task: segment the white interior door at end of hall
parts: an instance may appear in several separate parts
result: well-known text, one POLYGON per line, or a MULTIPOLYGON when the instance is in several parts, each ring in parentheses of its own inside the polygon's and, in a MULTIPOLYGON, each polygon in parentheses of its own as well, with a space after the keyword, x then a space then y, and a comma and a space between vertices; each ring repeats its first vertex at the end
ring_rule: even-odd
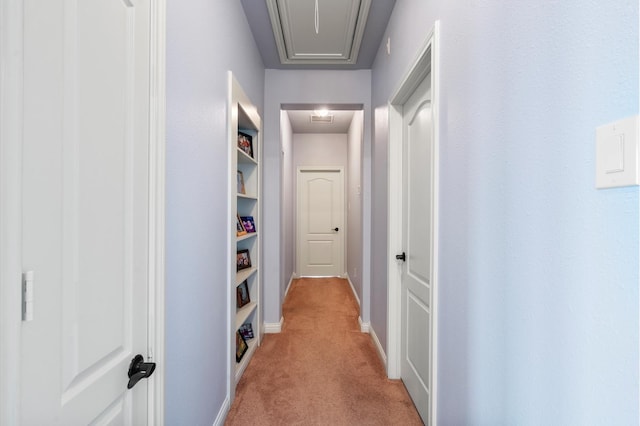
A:
POLYGON ((401 290, 402 304, 401 377, 424 422, 429 425, 431 411, 430 400, 432 370, 432 335, 431 331, 432 319, 432 240, 433 178, 432 174, 433 164, 432 111, 430 99, 430 76, 428 75, 405 104, 403 110, 403 244, 406 253, 406 261, 403 266, 401 290))
POLYGON ((298 170, 298 211, 297 215, 298 225, 298 276, 340 276, 344 274, 344 181, 342 168, 333 170, 298 170))
POLYGON ((136 353, 147 355, 148 276, 149 46, 149 1, 97 0, 88 2, 73 0, 42 0, 25 2, 24 14, 23 215, 23 270, 33 272, 33 320, 21 323, 20 418, 23 425, 85 425, 89 424, 144 425, 147 421, 147 380, 127 390, 129 364, 136 353))

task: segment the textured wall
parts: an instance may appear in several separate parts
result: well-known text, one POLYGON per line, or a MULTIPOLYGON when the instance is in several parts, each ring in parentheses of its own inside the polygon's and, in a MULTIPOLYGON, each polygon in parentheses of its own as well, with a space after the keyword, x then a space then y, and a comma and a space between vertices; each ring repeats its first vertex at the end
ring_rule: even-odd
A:
POLYGON ((166 425, 211 425, 219 414, 227 395, 229 301, 227 297, 227 269, 231 257, 227 240, 229 224, 226 205, 229 174, 228 165, 227 114, 227 71, 232 70, 254 104, 261 110, 263 105, 264 69, 239 2, 214 2, 202 0, 169 0, 167 14, 167 124, 166 221, 166 425))
MULTIPOLYGON (((435 20, 441 19, 441 186, 438 411, 440 424, 638 424, 638 319, 638 220, 638 188, 594 190, 595 127, 638 112, 638 1, 585 2, 576 0, 531 2, 499 0, 436 1, 398 0, 385 37, 391 37, 392 54, 387 56, 382 45, 372 71, 372 100, 376 121, 419 50, 435 20)), ((386 125, 382 120, 375 124, 374 146, 372 324, 379 337, 386 326, 386 233, 386 125)))

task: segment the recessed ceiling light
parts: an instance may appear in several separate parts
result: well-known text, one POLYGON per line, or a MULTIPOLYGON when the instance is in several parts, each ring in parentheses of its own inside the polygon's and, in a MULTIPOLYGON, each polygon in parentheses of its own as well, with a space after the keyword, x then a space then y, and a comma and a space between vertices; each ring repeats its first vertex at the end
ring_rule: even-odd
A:
POLYGON ((329 110, 325 108, 324 109, 316 110, 314 110, 314 115, 315 115, 319 116, 324 117, 329 115, 329 110))

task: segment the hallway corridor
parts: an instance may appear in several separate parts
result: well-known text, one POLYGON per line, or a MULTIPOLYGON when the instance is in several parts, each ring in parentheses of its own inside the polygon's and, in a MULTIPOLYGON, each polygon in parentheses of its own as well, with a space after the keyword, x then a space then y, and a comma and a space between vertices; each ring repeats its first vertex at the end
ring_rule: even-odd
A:
POLYGON ((388 380, 370 335, 360 332, 358 322, 358 306, 347 280, 335 278, 305 278, 294 281, 286 297, 283 307, 284 324, 281 334, 267 334, 238 385, 235 399, 225 425, 397 425, 421 425, 422 423, 401 381, 388 380))

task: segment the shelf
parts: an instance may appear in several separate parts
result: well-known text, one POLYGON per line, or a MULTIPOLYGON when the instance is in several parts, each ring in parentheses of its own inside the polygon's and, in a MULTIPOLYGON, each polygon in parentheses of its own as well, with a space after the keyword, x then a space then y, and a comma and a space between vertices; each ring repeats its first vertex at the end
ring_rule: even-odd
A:
POLYGON ((237 193, 237 197, 239 198, 251 200, 256 200, 257 202, 257 196, 253 195, 237 193))
POLYGON ((239 329, 241 325, 245 323, 250 316, 257 308, 257 303, 251 302, 236 311, 236 329, 239 329))
MULTIPOLYGON (((236 196, 231 193, 229 202, 236 207, 229 217, 230 222, 237 221, 238 217, 253 216, 254 228, 249 228, 255 231, 261 222, 261 192, 262 124, 257 108, 253 105, 231 73, 229 71, 228 125, 232 130, 229 145, 231 150, 230 175, 230 182, 236 181, 236 196), (250 136, 251 156, 237 146, 238 145, 240 133, 250 136), (246 193, 240 193, 239 188, 246 193)), ((255 337, 246 341, 248 347, 240 362, 236 361, 235 344, 230 349, 228 367, 230 394, 234 395, 238 381, 244 372, 261 341, 262 331, 261 270, 261 255, 262 235, 257 232, 250 232, 236 237, 235 245, 237 250, 250 250, 252 267, 236 271, 234 280, 232 269, 229 281, 226 285, 231 286, 231 296, 229 302, 230 317, 228 323, 230 341, 234 342, 237 331, 244 323, 251 323, 255 337), (241 308, 237 308, 237 286, 248 280, 247 289, 250 293, 250 302, 241 308)), ((232 253, 229 266, 234 269, 237 265, 237 258, 232 253)))
POLYGON ((240 236, 237 237, 237 242, 238 242, 252 238, 258 237, 257 236, 258 232, 254 232, 252 233, 248 233, 244 235, 240 236))
POLYGON ((256 160, 255 159, 251 157, 239 148, 237 148, 237 153, 238 163, 245 164, 252 164, 256 165, 258 164, 256 160))
POLYGON ((253 267, 251 268, 245 269, 237 272, 236 275, 236 286, 240 284, 245 280, 249 278, 252 275, 258 271, 257 267, 253 267))
POLYGON ((239 363, 236 361, 235 376, 235 383, 239 380, 247 366, 249 362, 252 357, 253 353, 257 347, 257 337, 254 338, 247 341, 248 348, 247 351, 239 363))

